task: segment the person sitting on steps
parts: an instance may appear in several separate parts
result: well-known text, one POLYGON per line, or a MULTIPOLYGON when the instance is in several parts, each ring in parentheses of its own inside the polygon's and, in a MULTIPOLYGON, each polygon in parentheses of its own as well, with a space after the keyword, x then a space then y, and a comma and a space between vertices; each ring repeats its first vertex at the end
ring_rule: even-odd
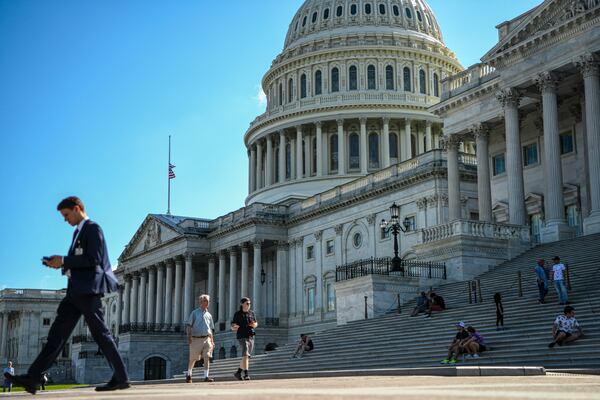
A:
POLYGON ((416 299, 416 305, 411 314, 411 317, 417 316, 419 313, 428 311, 429 309, 430 301, 426 293, 425 292, 421 292, 419 296, 416 299))
POLYGON ((547 347, 552 348, 557 344, 560 346, 567 343, 572 342, 576 340, 583 335, 583 331, 575 317, 575 309, 571 306, 566 306, 564 309, 564 315, 559 315, 554 322, 552 331, 553 337, 553 341, 547 347))
POLYGON ((440 296, 433 292, 431 292, 430 295, 430 302, 429 309, 424 317, 427 318, 431 317, 432 312, 435 311, 440 312, 446 309, 445 302, 442 296, 440 296))
POLYGON ((314 345, 312 341, 309 337, 309 336, 305 334, 301 334, 299 340, 297 344, 297 347, 292 357, 293 358, 301 358, 304 352, 309 352, 313 350, 314 349, 314 345))
POLYGON ((447 358, 441 361, 441 364, 456 364, 458 361, 458 357, 461 352, 461 346, 464 346, 464 344, 469 338, 469 333, 466 331, 464 321, 459 321, 456 325, 457 332, 453 341, 448 348, 448 353, 447 358))
POLYGON ((467 327, 467 331, 469 334, 469 338, 464 343, 462 347, 467 354, 466 357, 473 358, 480 358, 480 353, 487 350, 484 338, 476 329, 471 326, 467 327))

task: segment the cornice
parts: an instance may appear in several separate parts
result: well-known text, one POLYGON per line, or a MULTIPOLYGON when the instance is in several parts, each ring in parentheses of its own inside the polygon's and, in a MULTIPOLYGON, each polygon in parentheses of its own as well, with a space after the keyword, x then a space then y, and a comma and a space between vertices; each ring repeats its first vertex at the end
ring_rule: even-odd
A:
POLYGON ((429 111, 438 116, 442 117, 449 111, 486 96, 495 96, 495 94, 500 88, 500 77, 496 77, 496 78, 467 90, 464 92, 443 101, 429 108, 429 111))

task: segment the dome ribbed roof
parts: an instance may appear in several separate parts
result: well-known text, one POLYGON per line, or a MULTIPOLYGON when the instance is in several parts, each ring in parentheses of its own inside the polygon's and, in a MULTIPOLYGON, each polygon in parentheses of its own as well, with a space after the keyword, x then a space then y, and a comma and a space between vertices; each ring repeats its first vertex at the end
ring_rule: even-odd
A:
POLYGON ((431 9, 424 0, 306 0, 294 17, 289 27, 285 42, 284 50, 299 44, 316 39, 324 35, 332 35, 337 32, 341 33, 354 32, 359 33, 376 32, 385 33, 396 32, 428 37, 443 44, 443 40, 440 28, 431 9))

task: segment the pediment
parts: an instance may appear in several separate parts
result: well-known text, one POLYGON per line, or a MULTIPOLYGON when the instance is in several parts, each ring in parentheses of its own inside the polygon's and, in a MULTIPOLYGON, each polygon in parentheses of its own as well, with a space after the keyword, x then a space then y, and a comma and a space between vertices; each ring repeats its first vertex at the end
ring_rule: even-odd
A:
POLYGON ((148 215, 145 219, 132 238, 119 258, 119 260, 123 260, 151 250, 156 247, 177 237, 182 235, 182 233, 178 232, 158 219, 153 215, 148 215))
POLYGON ((499 25, 499 30, 508 29, 508 31, 501 35, 502 37, 498 44, 489 51, 482 57, 481 61, 485 63, 490 63, 505 52, 509 52, 520 45, 538 38, 549 32, 554 30, 588 13, 599 11, 600 7, 600 0, 546 0, 523 17, 519 17, 512 21, 499 25))

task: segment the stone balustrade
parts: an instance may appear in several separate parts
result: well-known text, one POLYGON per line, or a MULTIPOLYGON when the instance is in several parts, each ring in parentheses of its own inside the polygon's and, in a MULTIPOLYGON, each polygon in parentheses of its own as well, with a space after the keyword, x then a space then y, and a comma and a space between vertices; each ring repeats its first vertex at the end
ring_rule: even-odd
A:
POLYGON ((494 68, 489 65, 481 63, 473 65, 466 70, 442 80, 442 101, 459 94, 484 83, 499 76, 499 74, 494 68))
POLYGON ((468 236, 482 238, 510 240, 518 240, 527 243, 530 239, 529 227, 525 226, 512 225, 468 220, 456 220, 451 222, 427 228, 421 230, 421 243, 428 243, 434 242, 457 236, 468 236))

